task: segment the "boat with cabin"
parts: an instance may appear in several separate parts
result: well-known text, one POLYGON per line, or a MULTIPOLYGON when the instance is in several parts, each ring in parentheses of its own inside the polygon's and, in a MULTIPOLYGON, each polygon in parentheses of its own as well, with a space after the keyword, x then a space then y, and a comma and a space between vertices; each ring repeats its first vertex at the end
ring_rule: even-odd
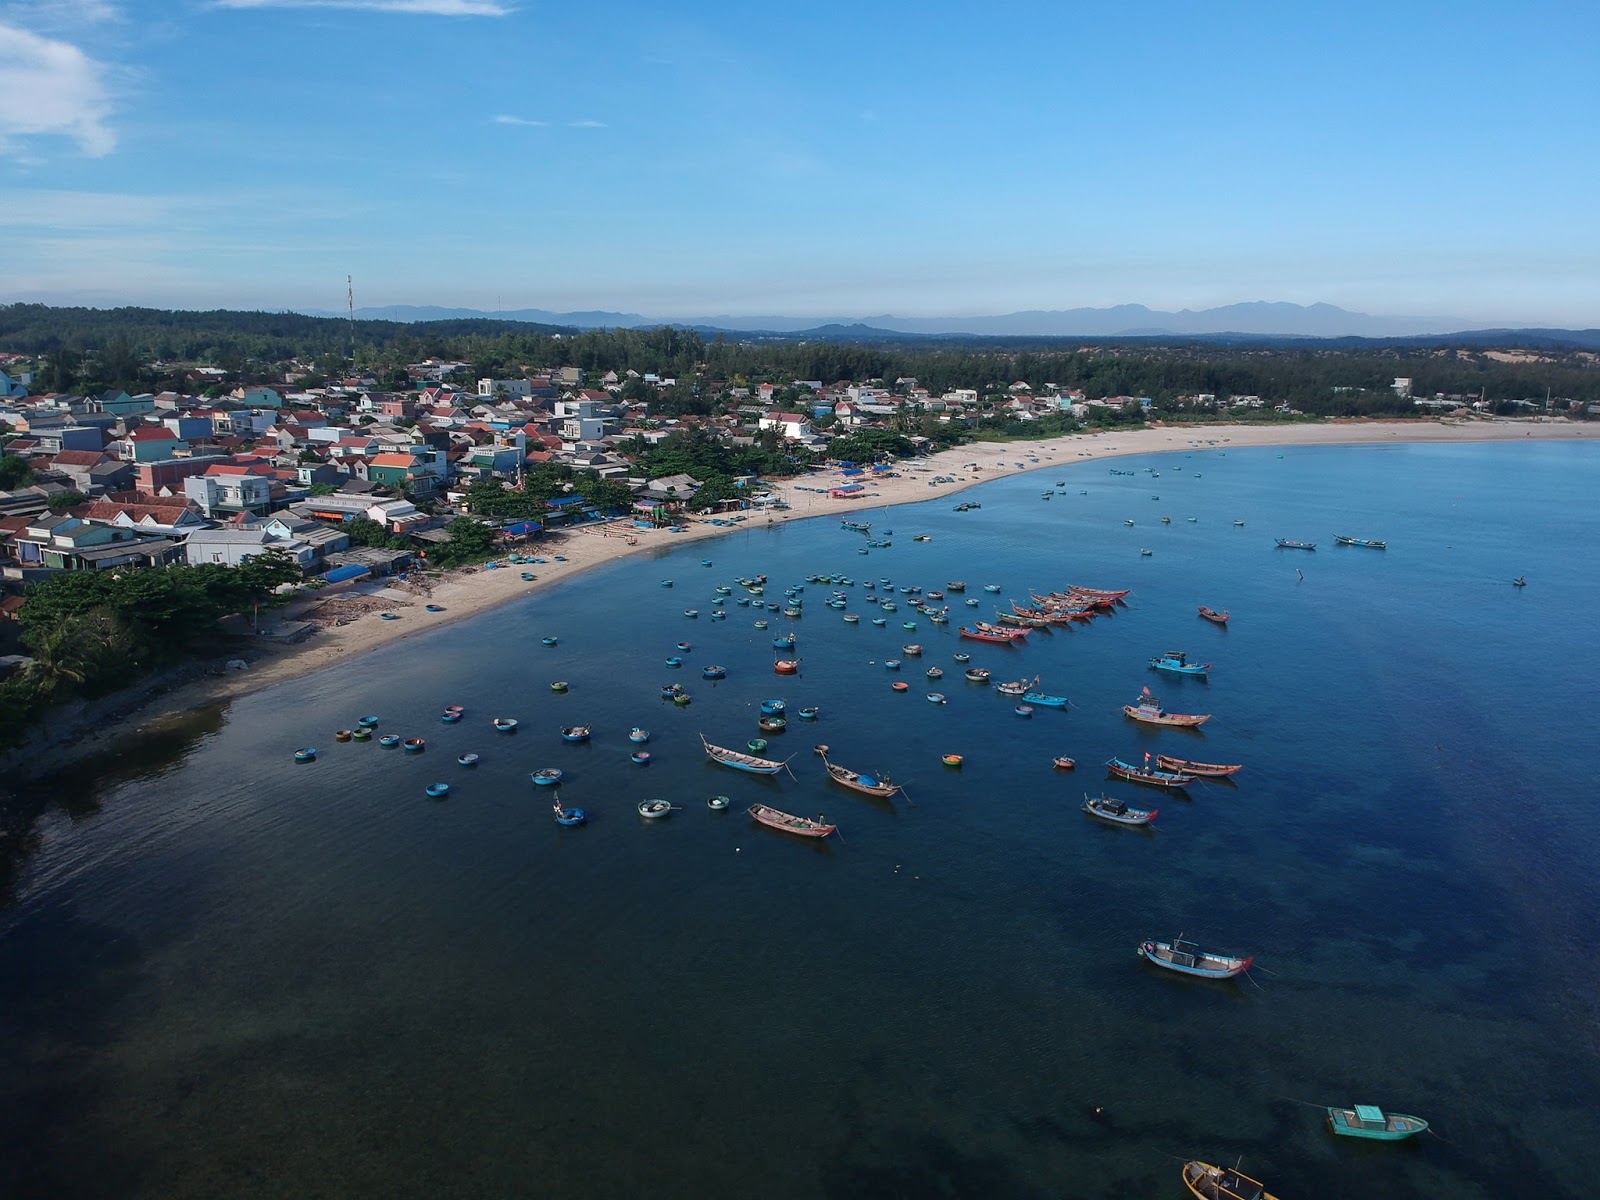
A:
POLYGON ((1092 797, 1085 793, 1082 808, 1085 812, 1111 823, 1126 825, 1149 825, 1158 814, 1159 810, 1144 810, 1133 807, 1123 801, 1106 796, 1092 797))
POLYGON ((1147 687, 1141 689, 1141 694, 1134 704, 1123 705, 1123 712, 1128 718, 1150 725, 1190 728, 1198 727, 1211 719, 1211 714, 1193 714, 1169 713, 1164 710, 1158 697, 1154 696, 1147 687))
POLYGON ((1403 1114, 1387 1113, 1375 1106, 1355 1105, 1348 1108, 1327 1107, 1327 1118, 1330 1131, 1339 1136, 1388 1141, 1404 1140, 1428 1129, 1428 1122, 1418 1117, 1403 1114))
POLYGON ((1253 956, 1227 956, 1202 951, 1196 943, 1184 940, 1181 935, 1170 943, 1150 940, 1143 941, 1138 948, 1139 955, 1153 965, 1187 975, 1216 979, 1231 979, 1247 971, 1253 962, 1253 956))
POLYGON ((813 838, 822 838, 836 832, 837 826, 783 812, 762 804, 753 804, 748 811, 750 815, 760 823, 782 831, 813 838))
POLYGON ((1192 676, 1206 676, 1211 668, 1211 663, 1198 664, 1189 662, 1184 651, 1168 651, 1157 657, 1149 660, 1149 666, 1154 669, 1165 671, 1169 673, 1192 676))

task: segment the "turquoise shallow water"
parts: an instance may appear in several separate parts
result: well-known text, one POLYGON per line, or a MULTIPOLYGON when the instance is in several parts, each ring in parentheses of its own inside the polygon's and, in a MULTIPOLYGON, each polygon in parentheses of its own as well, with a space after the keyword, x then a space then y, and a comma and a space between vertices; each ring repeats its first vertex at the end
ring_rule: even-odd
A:
POLYGON ((957 515, 951 499, 852 514, 895 532, 883 551, 827 519, 752 530, 606 570, 415 642, 196 717, 187 737, 97 764, 20 798, 45 812, 11 847, 16 883, 0 921, 0 1138, 14 1195, 1181 1196, 1180 1159, 1237 1160, 1283 1197, 1583 1195, 1595 1168, 1597 825, 1592 788, 1571 773, 1594 745, 1587 679, 1599 456, 1582 444, 1175 453, 1108 464, 1061 463, 961 494, 983 507, 957 515), (1133 589, 1116 615, 1012 649, 955 640, 957 620, 1068 582, 1133 589), (713 622, 714 586, 765 572, 771 598, 814 572, 848 573, 852 627, 807 583, 803 617, 758 632, 746 607, 713 622), (1096 763, 1151 751, 1246 764, 1235 784, 1196 784, 1185 799, 1106 782, 1096 763), (1134 957, 1139 939, 1182 932, 1214 948, 1257 955, 1253 979, 1217 986, 1165 976, 1134 957), (1392 1147, 1343 1143, 1303 1101, 1375 1103, 1430 1118, 1440 1136, 1392 1147), (754 735, 760 699, 786 698, 791 728, 768 739, 796 777, 750 779, 706 762, 697 735, 737 747, 754 735), (874 629, 863 581, 930 588, 961 578, 981 604, 941 629, 900 609, 874 629), (842 838, 813 844, 704 807, 713 792, 839 822, 842 838), (1002 678, 1033 677, 1074 707, 1017 719, 1010 701, 961 680, 958 649, 1002 678), (809 749, 820 741, 846 766, 892 773, 910 799, 880 804, 831 787, 809 749), (1201 732, 1145 731, 1119 712, 1147 684, 1174 710, 1216 714, 1201 732), (1104 827, 1076 810, 1086 790, 1161 807, 1155 833, 1104 827), (331 739, 364 712, 430 743, 420 757, 331 739), (584 829, 559 830, 528 772, 551 764, 567 771, 561 797, 593 815, 584 829), (1145 660, 1170 647, 1216 663, 1208 682, 1158 676, 1145 660), (797 630, 801 675, 774 676, 772 633, 797 630), (665 822, 642 822, 632 807, 648 795, 683 805, 665 822), (630 726, 651 729, 649 767, 628 762, 630 726), (1335 532, 1389 539, 1385 552, 1333 546, 1335 532), (942 706, 925 702, 927 665, 945 668, 942 706), (563 744, 558 728, 592 721, 590 745, 563 744), (925 648, 893 675, 882 664, 912 640, 925 648), (1197 619, 1199 603, 1232 611, 1226 630, 1197 619), (1274 550, 1274 536, 1317 541, 1315 553, 1274 550), (673 679, 693 694, 687 709, 659 699, 673 679), (458 727, 437 721, 448 702, 469 710, 458 727), (522 722, 509 738, 488 728, 501 713, 522 722), (435 778, 455 785, 442 803, 422 795, 435 778), (296 767, 289 751, 309 742, 319 761, 296 767))

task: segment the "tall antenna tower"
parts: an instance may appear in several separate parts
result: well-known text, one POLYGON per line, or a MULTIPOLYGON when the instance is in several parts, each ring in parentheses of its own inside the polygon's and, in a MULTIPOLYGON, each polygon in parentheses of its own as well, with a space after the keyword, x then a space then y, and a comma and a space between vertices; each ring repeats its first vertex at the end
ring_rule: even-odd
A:
POLYGON ((354 349, 355 333, 353 309, 353 277, 347 274, 347 305, 349 328, 349 357, 353 363, 354 357, 354 349))

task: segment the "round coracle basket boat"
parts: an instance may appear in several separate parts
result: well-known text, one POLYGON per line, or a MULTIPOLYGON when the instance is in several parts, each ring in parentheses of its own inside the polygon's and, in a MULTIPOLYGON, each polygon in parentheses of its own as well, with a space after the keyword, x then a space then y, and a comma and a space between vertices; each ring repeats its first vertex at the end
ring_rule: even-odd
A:
POLYGON ((428 797, 435 798, 441 798, 449 794, 450 788, 449 783, 438 782, 427 785, 425 791, 428 797))
POLYGON ((293 757, 295 762, 300 763, 308 763, 314 761, 316 757, 316 749, 308 746, 294 751, 293 757))

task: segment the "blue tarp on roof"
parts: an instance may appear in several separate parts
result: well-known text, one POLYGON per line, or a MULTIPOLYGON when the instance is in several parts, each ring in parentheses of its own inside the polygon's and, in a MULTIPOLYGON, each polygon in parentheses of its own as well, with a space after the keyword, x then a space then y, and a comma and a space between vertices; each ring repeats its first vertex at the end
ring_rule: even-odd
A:
POLYGON ((526 521, 513 524, 504 528, 503 532, 515 536, 521 536, 542 531, 541 523, 530 521, 526 521))
POLYGON ((336 567, 326 573, 324 577, 328 583, 338 583, 370 575, 370 568, 366 566, 357 564, 349 564, 342 566, 336 567))
POLYGON ((560 507, 584 503, 584 498, 580 495, 570 495, 549 500, 546 502, 548 507, 560 507))

